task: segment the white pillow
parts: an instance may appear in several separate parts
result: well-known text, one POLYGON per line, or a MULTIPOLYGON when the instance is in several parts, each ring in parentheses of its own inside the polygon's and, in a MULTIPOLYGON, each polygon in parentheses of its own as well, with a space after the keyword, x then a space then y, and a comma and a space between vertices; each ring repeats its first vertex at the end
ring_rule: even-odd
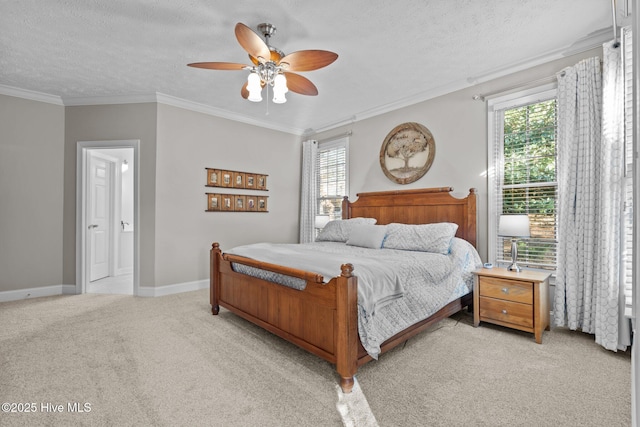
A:
POLYGON ((387 225, 387 230, 386 237, 383 244, 384 248, 405 250, 409 250, 438 253, 443 254, 448 254, 450 250, 451 242, 458 228, 457 224, 451 223, 417 224, 419 225, 391 223, 387 225))
POLYGON ((374 218, 353 218, 345 220, 334 220, 329 222, 320 232, 315 241, 322 241, 347 242, 352 229, 355 225, 362 224, 375 224, 377 220, 374 218))
POLYGON ((382 225, 363 224, 359 224, 354 226, 346 243, 348 245, 357 246, 366 248, 381 249, 386 233, 386 226, 382 225))

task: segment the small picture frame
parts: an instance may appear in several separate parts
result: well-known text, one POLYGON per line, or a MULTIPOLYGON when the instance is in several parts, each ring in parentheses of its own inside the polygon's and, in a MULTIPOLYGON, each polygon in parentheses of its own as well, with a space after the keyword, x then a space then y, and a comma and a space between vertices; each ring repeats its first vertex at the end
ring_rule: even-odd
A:
POLYGON ((262 212, 267 212, 268 208, 267 203, 267 197, 258 196, 257 199, 257 211, 262 212))
POLYGON ((266 190, 267 188, 267 176, 265 175, 256 175, 256 188, 260 190, 266 190))
POLYGON ((220 185, 223 187, 233 187, 233 173, 228 171, 222 171, 221 176, 221 181, 220 185))
POLYGON ((258 197, 256 196, 246 196, 246 211, 250 211, 253 212, 257 211, 257 201, 258 197))
POLYGON ((256 178, 254 174, 245 173, 245 187, 248 189, 252 189, 256 188, 256 178))
POLYGON ((235 205, 234 206, 234 211, 241 212, 246 210, 246 196, 240 195, 235 195, 234 198, 235 205))
POLYGON ((219 211, 221 208, 221 195, 219 194, 215 194, 207 193, 208 197, 208 205, 207 210, 212 211, 219 211))
POLYGON ((245 188, 245 173, 239 172, 233 172, 233 187, 236 188, 245 188))
POLYGON ((234 202, 233 195, 229 195, 225 194, 221 196, 221 204, 222 202, 221 210, 224 211, 233 211, 234 209, 234 202))
POLYGON ((220 171, 215 169, 207 169, 207 185, 212 186, 219 186, 220 180, 220 171))

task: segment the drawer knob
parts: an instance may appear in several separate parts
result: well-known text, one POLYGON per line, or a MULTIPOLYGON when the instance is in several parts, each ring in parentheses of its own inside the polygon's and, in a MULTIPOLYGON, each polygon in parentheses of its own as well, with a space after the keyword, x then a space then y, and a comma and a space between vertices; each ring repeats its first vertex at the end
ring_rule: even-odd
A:
POLYGON ((501 311, 503 312, 501 313, 506 315, 507 314, 507 310, 505 309, 504 309, 501 311))
POLYGON ((502 292, 505 294, 508 294, 509 293, 509 289, 505 287, 506 288, 502 288, 502 292))

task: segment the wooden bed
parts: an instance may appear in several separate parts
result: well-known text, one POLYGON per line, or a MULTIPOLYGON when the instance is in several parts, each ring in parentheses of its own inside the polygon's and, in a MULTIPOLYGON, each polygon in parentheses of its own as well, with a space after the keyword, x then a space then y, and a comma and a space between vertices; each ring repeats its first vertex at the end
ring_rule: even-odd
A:
MULTIPOLYGON (((322 275, 223 253, 217 243, 213 243, 210 255, 210 299, 213 315, 218 314, 220 306, 287 340, 335 365, 340 378, 340 386, 345 393, 351 392, 357 368, 372 359, 359 341, 357 321, 357 278, 347 259, 341 268, 341 274, 324 284, 322 275), (306 283, 305 290, 298 290, 233 271, 232 262, 304 279, 306 283)), ((376 218, 378 224, 398 223, 415 224, 442 222, 452 222, 458 224, 457 236, 476 246, 476 194, 473 188, 463 200, 451 196, 452 187, 364 193, 357 194, 358 199, 352 203, 345 197, 342 206, 343 219, 358 217, 376 218)), ((450 303, 428 318, 408 328, 385 341, 381 347, 383 353, 402 343, 436 322, 472 305, 472 293, 450 303)))

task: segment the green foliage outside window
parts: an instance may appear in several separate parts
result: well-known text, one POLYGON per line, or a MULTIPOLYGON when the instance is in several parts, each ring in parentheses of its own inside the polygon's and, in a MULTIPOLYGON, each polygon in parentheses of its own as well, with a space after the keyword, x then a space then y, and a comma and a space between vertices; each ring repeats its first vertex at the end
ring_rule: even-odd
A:
MULTIPOLYGON (((528 214, 531 225, 531 239, 519 241, 519 262, 550 268, 555 267, 556 224, 556 99, 546 101, 506 110, 504 115, 502 214, 528 214)), ((510 241, 503 242, 503 255, 506 260, 510 257, 510 241)))

